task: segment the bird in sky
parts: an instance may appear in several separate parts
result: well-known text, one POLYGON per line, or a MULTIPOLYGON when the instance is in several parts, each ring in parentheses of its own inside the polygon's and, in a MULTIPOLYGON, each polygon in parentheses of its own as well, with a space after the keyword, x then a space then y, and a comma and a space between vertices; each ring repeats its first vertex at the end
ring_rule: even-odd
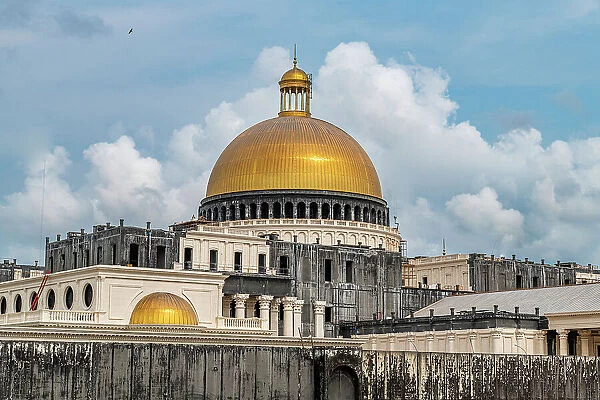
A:
POLYGON ((133 28, 130 29, 128 34, 131 34, 133 32, 133 28))

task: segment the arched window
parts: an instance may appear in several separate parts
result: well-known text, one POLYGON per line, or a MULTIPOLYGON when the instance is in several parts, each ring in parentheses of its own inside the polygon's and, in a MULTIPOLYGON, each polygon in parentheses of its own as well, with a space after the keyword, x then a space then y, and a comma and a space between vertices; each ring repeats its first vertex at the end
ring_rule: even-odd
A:
POLYGON ((224 206, 222 206, 221 209, 220 221, 226 221, 226 207, 224 206))
POLYGON ((322 214, 321 212, 322 219, 329 219, 330 217, 330 207, 328 203, 324 203, 322 206, 322 214))
POLYGON ((333 207, 333 219, 338 220, 342 219, 341 206, 341 205, 336 203, 333 207))
POLYGON ((351 210, 351 206, 347 204, 346 204, 344 208, 344 220, 348 220, 346 221, 352 220, 351 210))
POLYGON ((244 204, 240 204, 239 207, 239 219, 241 220, 245 220, 246 218, 246 207, 244 204))
POLYGON ((250 219, 257 219, 257 206, 255 203, 251 203, 250 206, 250 219))
POLYGON ((36 293, 35 291, 31 293, 29 307, 30 310, 33 311, 37 310, 39 299, 37 299, 37 291, 36 293))
POLYGON ((218 209, 216 206, 213 210, 213 219, 211 220, 215 221, 218 221, 218 209))
POLYGON ((285 218, 293 218, 293 204, 290 202, 286 202, 284 206, 284 214, 285 218))
POLYGON ((234 204, 231 204, 229 208, 229 220, 236 220, 236 208, 234 204))
POLYGON ((268 203, 264 202, 261 204, 260 211, 260 218, 263 219, 268 219, 269 217, 269 207, 268 203))
POLYGON ((370 222, 372 223, 376 223, 376 212, 375 208, 372 208, 371 211, 371 215, 370 222))
POLYGON ((381 210, 378 210, 377 213, 377 224, 381 225, 382 223, 382 217, 381 210))
POLYGON ((359 206, 355 206, 354 211, 354 221, 361 221, 361 208, 359 206))
POLYGON ((273 205, 273 218, 282 218, 281 205, 279 202, 275 202, 273 205))
POLYGON ((306 218, 306 206, 304 202, 300 202, 297 206, 297 218, 306 218))
POLYGON ((312 219, 317 219, 318 217, 318 207, 317 203, 313 202, 311 202, 309 208, 309 218, 312 219))
POLYGON ((369 211, 368 207, 364 207, 363 212, 363 222, 369 222, 369 211))

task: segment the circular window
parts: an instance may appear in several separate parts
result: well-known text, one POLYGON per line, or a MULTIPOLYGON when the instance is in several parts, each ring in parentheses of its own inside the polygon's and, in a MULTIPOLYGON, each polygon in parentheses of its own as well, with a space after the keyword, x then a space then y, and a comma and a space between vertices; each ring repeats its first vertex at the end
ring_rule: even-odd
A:
POLYGON ((50 289, 47 296, 47 308, 51 310, 53 310, 55 305, 55 294, 54 290, 50 289))
POLYGON ((73 290, 70 286, 66 289, 65 296, 65 302, 66 308, 70 310, 72 308, 73 304, 73 290))
POLYGON ((20 295, 17 295, 15 299, 15 312, 17 313, 21 312, 22 306, 22 300, 20 295))
POLYGON ((84 289, 84 303, 86 308, 88 308, 91 306, 93 298, 93 289, 91 285, 92 284, 87 283, 84 289))
POLYGON ((31 295, 30 298, 30 311, 35 311, 37 308, 39 299, 36 299, 37 295, 37 292, 34 291, 31 295))
POLYGON ((2 297, 0 301, 0 314, 6 314, 7 305, 6 298, 4 297, 2 297))

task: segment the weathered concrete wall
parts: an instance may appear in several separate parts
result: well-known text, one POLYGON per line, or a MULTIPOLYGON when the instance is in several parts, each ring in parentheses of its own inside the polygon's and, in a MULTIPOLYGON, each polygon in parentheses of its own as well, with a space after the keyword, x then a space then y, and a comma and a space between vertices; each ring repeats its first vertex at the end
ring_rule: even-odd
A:
POLYGON ((600 367, 598 358, 417 353, 398 353, 364 351, 354 348, 308 348, 217 346, 127 343, 0 342, 0 399, 304 399, 345 399, 354 397, 362 399, 557 399, 597 399, 600 395, 600 367))

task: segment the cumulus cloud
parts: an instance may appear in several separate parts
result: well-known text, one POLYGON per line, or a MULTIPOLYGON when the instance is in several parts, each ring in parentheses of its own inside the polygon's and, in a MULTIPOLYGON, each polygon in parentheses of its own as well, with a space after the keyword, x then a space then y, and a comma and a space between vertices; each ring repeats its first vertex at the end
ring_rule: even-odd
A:
MULTIPOLYGON (((449 77, 443 70, 415 64, 404 65, 392 60, 382 64, 366 43, 342 43, 328 53, 315 78, 315 92, 312 104, 313 116, 334 122, 355 137, 368 151, 378 171, 392 215, 397 215, 401 233, 408 242, 409 255, 441 253, 441 238, 446 238, 449 251, 518 254, 524 257, 598 262, 600 247, 594 239, 600 216, 600 138, 553 142, 544 147, 541 132, 530 126, 517 126, 489 143, 469 121, 457 121, 456 112, 459 106, 448 94, 449 77)), ((139 224, 148 219, 161 226, 196 215, 212 167, 219 154, 236 135, 258 121, 275 116, 278 110, 278 91, 276 81, 289 64, 289 51, 279 48, 266 48, 248 70, 257 76, 271 76, 269 84, 251 89, 239 98, 226 102, 215 98, 215 107, 203 118, 173 129, 165 151, 157 154, 136 142, 120 124, 113 125, 110 141, 90 145, 84 152, 83 164, 71 167, 86 168, 86 182, 76 185, 70 182, 68 172, 69 159, 64 149, 57 147, 46 158, 55 160, 48 169, 48 197, 56 219, 48 223, 48 229, 64 231, 122 217, 139 224)), ((0 202, 0 223, 36 222, 39 208, 40 170, 37 159, 28 172, 22 191, 5 196, 0 202)), ((5 249, 16 249, 25 240, 21 237, 5 243, 5 249)), ((134 134, 138 142, 148 139, 147 134, 134 134)), ((137 132, 153 132, 151 127, 142 127, 137 132)))

